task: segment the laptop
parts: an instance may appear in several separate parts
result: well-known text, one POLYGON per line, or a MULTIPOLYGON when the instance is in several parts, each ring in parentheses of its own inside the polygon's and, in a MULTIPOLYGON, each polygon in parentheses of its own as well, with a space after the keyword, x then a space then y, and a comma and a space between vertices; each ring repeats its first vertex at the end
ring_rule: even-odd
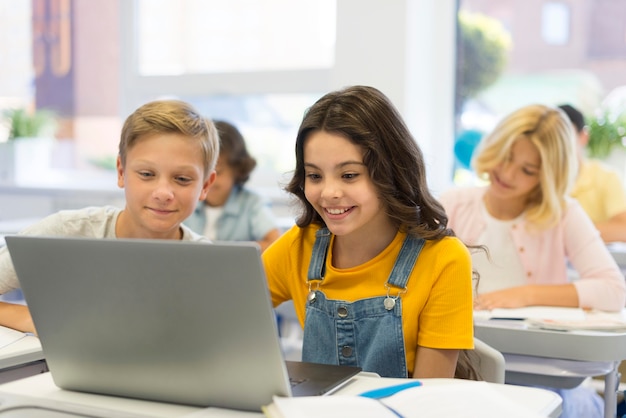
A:
POLYGON ((360 368, 284 361, 277 328, 258 247, 255 243, 227 243, 211 244, 185 241, 126 239, 103 239, 19 236, 6 236, 6 242, 55 384, 64 389, 207 407, 210 406, 259 411, 262 405, 271 403, 273 395, 284 396, 320 395, 330 391, 359 372, 360 368))

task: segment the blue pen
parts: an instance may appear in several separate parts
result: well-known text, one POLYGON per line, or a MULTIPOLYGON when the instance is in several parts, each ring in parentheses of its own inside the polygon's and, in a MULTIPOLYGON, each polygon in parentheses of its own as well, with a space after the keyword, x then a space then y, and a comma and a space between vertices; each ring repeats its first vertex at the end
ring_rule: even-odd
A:
POLYGON ((403 390, 415 387, 421 386, 421 382, 417 380, 409 381, 411 382, 390 386, 376 389, 364 392, 358 395, 361 396, 375 399, 379 399, 391 396, 403 390))
POLYGON ((359 396, 374 399, 376 400, 397 416, 399 418, 405 418, 401 414, 390 406, 379 400, 382 398, 386 398, 406 389, 421 386, 421 382, 416 380, 409 381, 411 382, 386 387, 372 390, 361 393, 359 396))

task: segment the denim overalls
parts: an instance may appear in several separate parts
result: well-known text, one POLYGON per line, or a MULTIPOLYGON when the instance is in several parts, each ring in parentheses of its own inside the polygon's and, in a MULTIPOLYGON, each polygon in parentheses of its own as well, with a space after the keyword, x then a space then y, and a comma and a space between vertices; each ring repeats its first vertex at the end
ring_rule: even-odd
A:
POLYGON ((310 290, 306 308, 303 347, 303 361, 330 364, 357 365, 366 371, 375 372, 384 377, 408 378, 402 323, 402 302, 400 295, 406 292, 406 285, 414 265, 425 241, 411 236, 406 237, 384 288, 386 289, 386 296, 373 297, 352 302, 326 299, 324 293, 319 289, 325 272, 325 263, 331 235, 327 227, 317 231, 308 273, 308 282, 310 290), (392 286, 399 291, 392 290, 392 286))

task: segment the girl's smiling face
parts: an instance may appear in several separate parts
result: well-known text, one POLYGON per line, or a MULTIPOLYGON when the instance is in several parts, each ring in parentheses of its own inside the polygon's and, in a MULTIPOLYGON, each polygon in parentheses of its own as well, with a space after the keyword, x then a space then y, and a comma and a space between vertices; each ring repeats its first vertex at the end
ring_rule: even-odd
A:
POLYGON ((508 199, 514 199, 523 201, 540 185, 541 157, 537 148, 528 138, 521 136, 513 143, 507 159, 494 168, 490 174, 490 192, 501 198, 508 199))
POLYGON ((370 177, 368 169, 363 162, 363 154, 362 149, 343 136, 323 131, 315 131, 305 140, 303 149, 305 176, 304 189, 305 197, 320 215, 331 232, 339 237, 354 234, 363 234, 363 239, 370 239, 383 229, 390 225, 384 207, 379 198, 377 190, 370 177))

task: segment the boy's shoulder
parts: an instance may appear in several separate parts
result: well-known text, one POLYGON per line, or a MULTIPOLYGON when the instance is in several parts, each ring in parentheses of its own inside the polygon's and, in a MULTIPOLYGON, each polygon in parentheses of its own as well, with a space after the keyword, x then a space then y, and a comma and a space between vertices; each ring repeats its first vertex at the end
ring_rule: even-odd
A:
POLYGON ((55 216, 69 220, 74 219, 99 219, 115 217, 123 210, 117 207, 105 205, 106 206, 91 206, 78 209, 67 209, 61 210, 52 216, 57 215, 55 216))
POLYGON ((183 236, 182 239, 186 241, 202 242, 204 243, 211 244, 212 242, 210 239, 205 236, 198 233, 197 233, 187 226, 183 224, 180 225, 180 226, 183 232, 183 236))
POLYGON ((584 184, 589 187, 612 187, 617 181, 621 186, 622 182, 620 173, 615 167, 611 166, 605 162, 595 159, 590 159, 584 161, 581 167, 580 174, 576 180, 576 184, 584 184))
POLYGON ((93 206, 80 209, 68 209, 59 211, 48 216, 36 223, 26 228, 23 233, 34 235, 61 235, 68 236, 101 237, 115 237, 115 225, 117 217, 122 209, 112 206, 93 206))

